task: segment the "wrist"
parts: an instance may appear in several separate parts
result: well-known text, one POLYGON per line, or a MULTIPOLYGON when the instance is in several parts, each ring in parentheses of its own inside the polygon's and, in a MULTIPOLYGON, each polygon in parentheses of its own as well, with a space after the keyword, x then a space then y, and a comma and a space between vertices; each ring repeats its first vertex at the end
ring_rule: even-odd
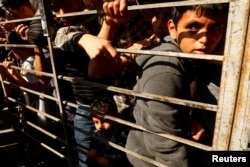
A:
POLYGON ((84 35, 80 36, 79 37, 76 41, 78 42, 76 42, 78 47, 81 48, 85 49, 84 48, 84 44, 87 39, 88 38, 92 35, 88 34, 82 34, 84 35))

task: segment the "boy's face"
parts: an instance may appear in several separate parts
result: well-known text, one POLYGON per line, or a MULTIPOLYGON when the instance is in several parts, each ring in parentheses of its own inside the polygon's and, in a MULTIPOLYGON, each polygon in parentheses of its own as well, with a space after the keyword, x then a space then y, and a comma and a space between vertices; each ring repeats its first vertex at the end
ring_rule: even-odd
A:
MULTIPOLYGON (((83 1, 81 0, 73 0, 75 1, 69 0, 52 0, 51 3, 51 8, 54 14, 64 14, 74 12, 81 12, 83 7, 83 5, 82 7, 83 1)), ((74 16, 70 17, 56 18, 56 20, 58 23, 64 25, 62 26, 67 26, 74 25, 74 24, 77 20, 78 17, 77 16, 74 16)))
POLYGON ((25 18, 32 17, 34 16, 34 12, 33 12, 32 8, 28 7, 30 6, 24 5, 22 5, 18 8, 7 8, 7 9, 12 15, 13 19, 20 19, 25 18))
POLYGON ((211 18, 203 15, 196 11, 188 10, 183 15, 180 19, 178 23, 178 25, 174 25, 173 21, 171 19, 168 23, 168 26, 171 37, 175 39, 179 45, 180 49, 185 53, 202 54, 209 54, 213 53, 213 52, 220 41, 225 32, 226 14, 220 14, 215 18, 211 18))
POLYGON ((154 33, 157 37, 162 38, 166 36, 167 34, 168 36, 168 31, 166 22, 167 22, 169 14, 169 9, 167 8, 159 8, 161 9, 154 10, 154 15, 151 20, 154 33))
POLYGON ((99 132, 105 136, 110 136, 108 135, 112 132, 113 124, 113 123, 108 120, 101 118, 97 116, 93 116, 92 119, 94 123, 96 130, 100 131, 99 132))

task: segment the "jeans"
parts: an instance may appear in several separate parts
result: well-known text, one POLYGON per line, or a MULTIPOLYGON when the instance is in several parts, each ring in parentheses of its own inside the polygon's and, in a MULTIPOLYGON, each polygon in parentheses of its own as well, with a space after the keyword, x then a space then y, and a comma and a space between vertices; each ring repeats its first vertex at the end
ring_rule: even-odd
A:
MULTIPOLYGON (((74 126, 79 128, 87 132, 89 132, 95 129, 94 124, 91 117, 91 113, 89 112, 90 106, 86 105, 82 105, 80 104, 79 108, 76 109, 76 113, 74 121, 74 126)), ((91 137, 86 134, 81 132, 76 129, 75 128, 74 133, 75 137, 77 146, 79 148, 85 152, 87 153, 87 152, 90 147, 90 145, 91 137)), ((88 167, 87 163, 86 162, 87 157, 86 154, 79 152, 78 153, 79 163, 79 167, 88 167)))

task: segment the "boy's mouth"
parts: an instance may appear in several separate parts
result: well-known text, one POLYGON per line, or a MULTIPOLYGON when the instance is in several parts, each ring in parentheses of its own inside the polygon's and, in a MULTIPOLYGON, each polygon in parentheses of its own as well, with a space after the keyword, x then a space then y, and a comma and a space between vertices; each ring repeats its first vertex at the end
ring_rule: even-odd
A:
POLYGON ((192 52, 195 54, 207 54, 208 52, 208 50, 206 49, 196 49, 192 52))

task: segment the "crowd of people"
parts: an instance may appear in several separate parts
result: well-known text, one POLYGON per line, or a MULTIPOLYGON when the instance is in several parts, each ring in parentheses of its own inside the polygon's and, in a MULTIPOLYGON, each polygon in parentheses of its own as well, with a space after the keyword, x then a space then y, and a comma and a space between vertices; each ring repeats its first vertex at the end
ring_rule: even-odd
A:
MULTIPOLYGON (((189 53, 202 55, 223 53, 223 45, 226 28, 228 4, 209 4, 136 10, 127 10, 129 5, 135 5, 169 2, 174 0, 115 0, 111 1, 85 0, 43 0, 45 11, 51 17, 48 21, 50 38, 52 39, 54 58, 57 75, 69 76, 71 81, 58 79, 59 90, 54 89, 55 80, 37 73, 31 73, 27 70, 19 71, 11 68, 16 63, 7 59, 2 59, 1 76, 21 86, 55 96, 61 95, 61 100, 67 101, 77 104, 77 109, 64 105, 64 113, 60 113, 57 107, 57 103, 50 103, 42 97, 32 98, 32 94, 28 94, 25 102, 31 105, 31 101, 37 103, 35 107, 39 110, 37 117, 38 125, 46 128, 48 121, 43 113, 64 117, 76 127, 73 133, 76 146, 82 151, 78 151, 78 167, 105 166, 123 166, 148 167, 153 165, 136 157, 113 148, 105 141, 109 140, 137 153, 150 158, 169 167, 189 167, 201 163, 204 167, 202 154, 179 142, 144 131, 121 125, 104 118, 105 114, 121 118, 139 125, 146 129, 155 133, 167 133, 209 145, 212 143, 215 113, 150 99, 114 92, 87 84, 86 81, 119 87, 139 92, 216 104, 218 97, 221 65, 200 60, 156 55, 143 55, 117 52, 116 48, 122 48, 136 50, 166 51, 189 53), (103 11, 93 15, 76 15, 64 17, 55 17, 62 14, 78 12, 89 10, 103 11), (96 136, 103 139, 101 142, 90 136, 96 136), (191 158, 190 154, 195 154, 195 159, 191 158), (82 129, 85 133, 78 130, 82 129)), ((40 19, 29 21, 1 24, 2 37, 0 42, 11 44, 32 44, 37 47, 23 49, 10 47, 10 52, 14 59, 18 61, 23 68, 43 72, 52 72, 47 37, 43 35, 43 30, 40 19)), ((0 20, 10 19, 5 16, 11 16, 11 19, 23 19, 40 15, 39 0, 1 0, 2 7, 6 11, 0 20)), ((8 92, 10 96, 14 93, 8 92)))

